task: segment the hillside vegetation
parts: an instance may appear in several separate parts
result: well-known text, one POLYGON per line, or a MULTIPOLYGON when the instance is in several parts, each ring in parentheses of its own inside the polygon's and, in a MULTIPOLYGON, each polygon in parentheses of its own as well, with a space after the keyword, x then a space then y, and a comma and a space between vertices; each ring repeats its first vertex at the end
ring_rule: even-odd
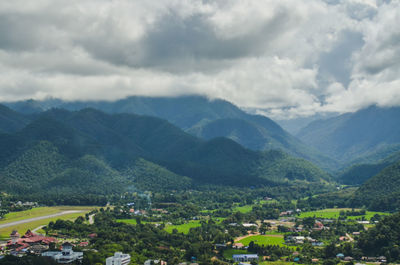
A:
POLYGON ((44 200, 53 196, 57 198, 56 203, 65 203, 72 200, 86 202, 93 200, 93 196, 104 201, 107 195, 138 189, 148 190, 169 189, 184 189, 206 184, 242 186, 255 186, 298 185, 294 183, 326 185, 329 177, 326 173, 309 162, 289 155, 280 151, 271 151, 263 153, 250 150, 227 138, 217 138, 207 141, 192 136, 164 120, 158 118, 128 114, 107 114, 97 110, 89 109, 73 112, 58 109, 54 109, 35 116, 34 120, 21 130, 11 134, 0 134, 0 157, 3 157, 0 169, 0 188, 5 191, 26 196, 40 194, 44 200))
POLYGON ((322 152, 348 165, 354 162, 350 161, 358 161, 358 163, 372 163, 389 155, 393 152, 400 150, 400 107, 384 108, 373 106, 358 111, 354 113, 347 113, 340 116, 324 120, 319 120, 311 123, 299 132, 297 136, 305 143, 316 148, 322 152), (370 157, 368 162, 362 157, 370 157))
POLYGON ((54 107, 75 111, 87 108, 94 108, 111 114, 120 113, 127 113, 152 116, 161 118, 166 120, 185 131, 195 136, 208 140, 217 137, 225 137, 230 139, 249 149, 256 150, 262 150, 280 149, 292 155, 309 160, 323 168, 331 171, 338 168, 339 164, 335 160, 323 155, 317 150, 306 145, 281 128, 278 124, 265 116, 248 114, 229 102, 222 100, 210 100, 204 97, 198 96, 188 96, 168 98, 135 96, 111 102, 109 101, 81 101, 65 102, 61 100, 52 99, 41 101, 28 100, 20 102, 8 103, 8 106, 18 111, 22 111, 25 113, 39 113, 54 107))

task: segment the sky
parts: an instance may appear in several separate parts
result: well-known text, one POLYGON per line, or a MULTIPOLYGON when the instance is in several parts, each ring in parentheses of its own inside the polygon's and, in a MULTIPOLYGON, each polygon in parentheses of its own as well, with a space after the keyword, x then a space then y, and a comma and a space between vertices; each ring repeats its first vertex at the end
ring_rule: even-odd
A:
POLYGON ((223 98, 241 107, 278 119, 288 119, 311 116, 316 114, 352 112, 370 105, 387 106, 400 106, 400 1, 376 0, 148 0, 31 0, 0 1, 0 101, 13 101, 25 99, 41 99, 52 97, 67 100, 113 100, 132 95, 155 96, 203 95, 211 98, 223 98))

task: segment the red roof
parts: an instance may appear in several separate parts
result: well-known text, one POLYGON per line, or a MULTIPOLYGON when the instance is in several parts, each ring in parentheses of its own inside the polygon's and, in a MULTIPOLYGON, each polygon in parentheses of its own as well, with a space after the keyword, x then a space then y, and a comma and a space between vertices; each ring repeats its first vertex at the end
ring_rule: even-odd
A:
POLYGON ((24 238, 28 238, 38 236, 35 234, 30 230, 27 230, 27 231, 24 236, 21 237, 24 238))
MULTIPOLYGON (((34 234, 32 231, 28 230, 22 238, 19 238, 16 243, 16 245, 22 245, 22 246, 27 244, 38 243, 49 244, 56 241, 56 239, 51 237, 47 237, 39 235, 34 234)), ((6 244, 9 246, 13 245, 11 240, 6 244)))

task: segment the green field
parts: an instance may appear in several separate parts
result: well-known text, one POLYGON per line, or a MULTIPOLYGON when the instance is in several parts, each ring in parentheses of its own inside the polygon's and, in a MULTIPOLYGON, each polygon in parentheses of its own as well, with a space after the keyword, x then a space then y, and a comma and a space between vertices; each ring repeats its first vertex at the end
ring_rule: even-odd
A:
POLYGON ((170 233, 175 229, 177 229, 179 233, 189 234, 188 233, 191 228, 200 227, 201 225, 199 220, 192 220, 187 223, 179 225, 167 225, 165 228, 166 231, 170 233))
POLYGON ((137 224, 137 220, 135 219, 118 219, 115 221, 124 223, 128 224, 135 225, 137 224))
POLYGON ((233 211, 236 212, 247 213, 252 211, 253 205, 246 205, 242 206, 237 206, 233 208, 233 211))
POLYGON ((94 209, 99 207, 86 207, 78 206, 80 207, 68 206, 59 206, 55 207, 42 207, 34 208, 30 210, 9 213, 5 215, 3 219, 0 220, 0 224, 6 224, 11 222, 23 220, 38 217, 50 215, 65 211, 74 210, 84 211, 80 213, 75 213, 67 214, 51 218, 44 219, 31 222, 8 227, 0 229, 0 238, 4 239, 8 238, 10 233, 14 230, 17 230, 20 234, 24 234, 28 229, 32 230, 40 226, 47 225, 51 221, 56 221, 57 219, 70 220, 75 220, 77 217, 82 216, 94 209))
POLYGON ((277 234, 273 235, 261 235, 249 236, 237 242, 239 243, 241 243, 247 247, 252 240, 255 244, 262 245, 275 245, 284 246, 284 239, 282 234, 277 234))
POLYGON ((225 251, 224 249, 223 255, 225 259, 232 259, 232 255, 237 254, 253 254, 255 253, 250 253, 246 251, 248 250, 232 249, 226 249, 225 251))
MULTIPOLYGON (((351 211, 351 209, 349 208, 334 208, 332 209, 327 209, 316 211, 302 212, 299 216, 299 218, 312 217, 322 218, 331 219, 336 219, 340 217, 340 211, 351 211)), ((370 220, 375 214, 384 215, 390 215, 389 213, 379 212, 368 211, 367 210, 366 215, 360 216, 349 216, 346 218, 354 220, 360 219, 364 216, 365 220, 370 220)), ((359 209, 354 209, 357 210, 361 210, 359 209)))

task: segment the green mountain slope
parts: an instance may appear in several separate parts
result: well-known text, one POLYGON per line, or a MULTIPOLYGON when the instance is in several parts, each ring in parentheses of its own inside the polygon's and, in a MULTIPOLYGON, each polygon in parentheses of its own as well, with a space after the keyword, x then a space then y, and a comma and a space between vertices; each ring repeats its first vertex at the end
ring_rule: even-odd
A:
POLYGON ((329 176, 324 172, 305 160, 294 158, 282 152, 270 152, 262 153, 249 150, 231 140, 224 138, 218 138, 208 141, 201 140, 158 118, 128 114, 108 114, 92 109, 87 109, 76 112, 55 109, 41 114, 32 122, 20 131, 13 134, 0 134, 0 156, 5 158, 0 167, 1 189, 13 193, 32 193, 45 191, 51 194, 71 194, 104 195, 117 193, 136 188, 150 188, 153 181, 168 189, 185 188, 200 184, 241 185, 249 186, 290 184, 294 181, 325 184, 329 176))
POLYGON ((364 205, 371 209, 382 210, 400 210, 400 160, 382 170, 380 173, 374 176, 367 181, 356 191, 354 199, 354 203, 358 205, 364 205))
POLYGON ((391 151, 400 151, 400 108, 396 107, 390 108, 381 108, 373 106, 353 113, 349 113, 333 118, 313 122, 299 132, 297 135, 302 141, 316 148, 326 154, 346 164, 349 162, 361 157, 368 156, 376 161, 389 155, 391 151))
POLYGON ((25 116, 16 112, 9 108, 5 106, 0 104, 0 132, 6 133, 10 132, 14 132, 22 128, 29 123, 29 119, 25 116))
POLYGON ((58 100, 32 101, 32 100, 25 102, 28 106, 24 108, 24 102, 8 103, 9 106, 19 111, 22 111, 29 106, 41 106, 41 109, 46 109, 50 107, 57 107, 72 110, 79 110, 87 108, 93 108, 98 109, 107 113, 127 113, 153 116, 168 120, 168 121, 191 134, 204 139, 211 139, 217 137, 227 137, 252 150, 263 150, 280 149, 291 154, 311 161, 328 170, 338 169, 339 165, 335 160, 323 155, 316 149, 310 148, 284 130, 276 123, 265 116, 248 114, 229 102, 222 100, 208 100, 207 98, 199 96, 186 96, 182 97, 171 98, 131 97, 113 102, 107 101, 87 101, 65 102, 58 100))
POLYGON ((385 158, 380 160, 375 163, 365 164, 356 164, 347 168, 339 175, 338 179, 341 183, 349 185, 357 185, 362 184, 366 181, 373 176, 377 174, 382 170, 392 164, 400 160, 400 152, 397 152, 385 158))

